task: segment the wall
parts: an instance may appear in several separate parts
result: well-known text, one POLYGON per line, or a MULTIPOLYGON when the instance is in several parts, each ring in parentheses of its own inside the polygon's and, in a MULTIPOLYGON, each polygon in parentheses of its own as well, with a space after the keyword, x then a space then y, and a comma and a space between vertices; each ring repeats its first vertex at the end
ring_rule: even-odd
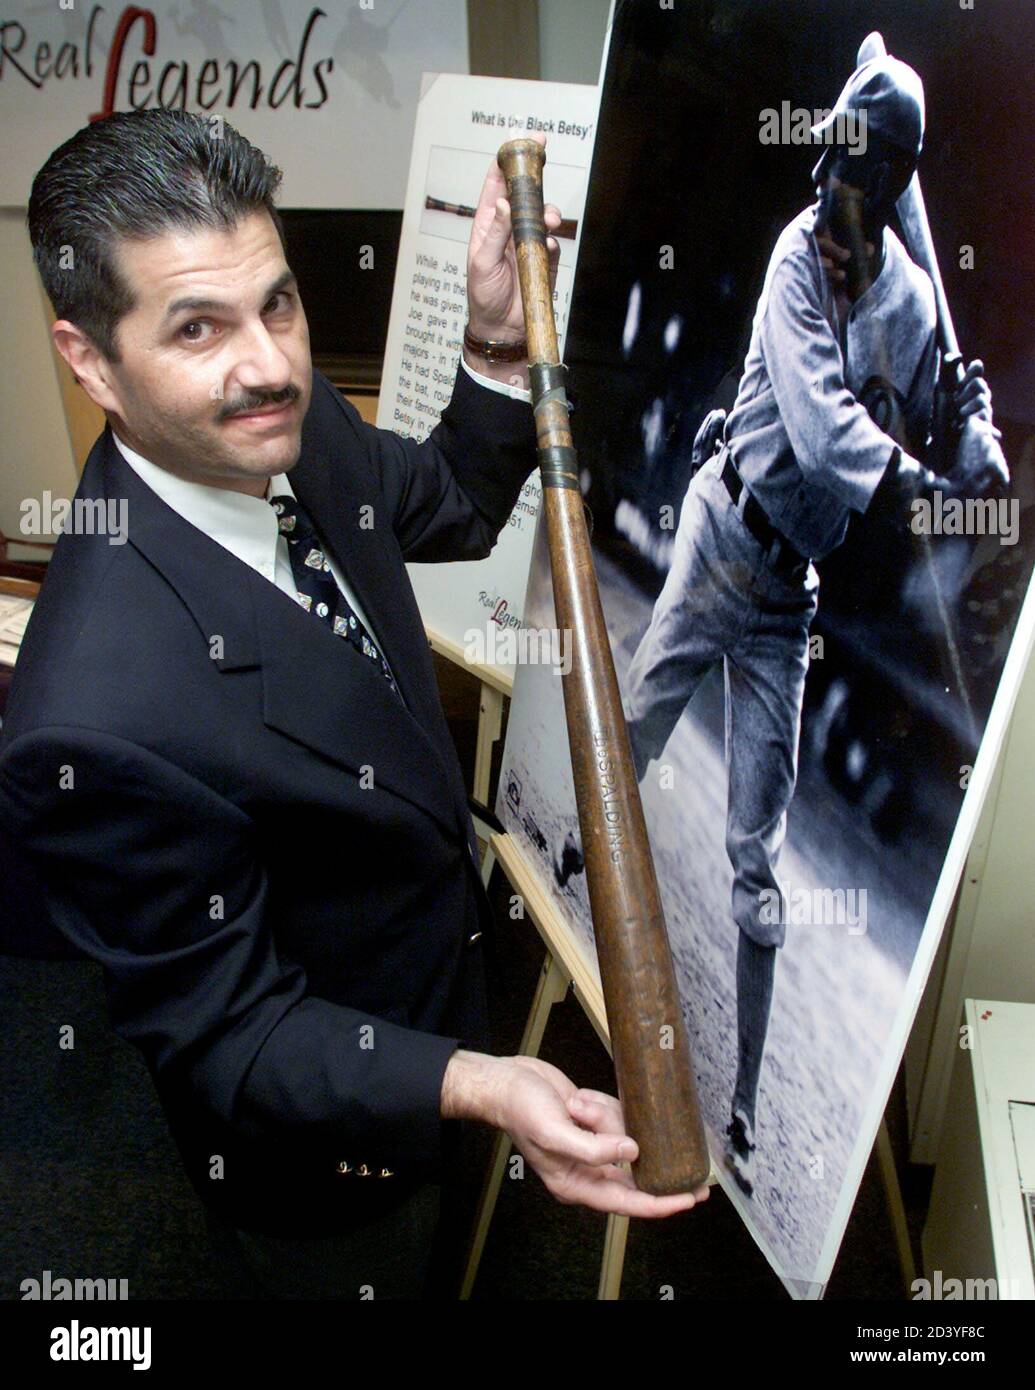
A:
POLYGON ((0 469, 0 528, 9 538, 19 535, 22 499, 49 490, 55 497, 72 498, 78 482, 47 325, 47 306, 32 258, 22 210, 4 209, 0 211, 0 261, 5 269, 3 280, 3 333, 0 337, 0 469))
POLYGON ((540 76, 543 80, 595 84, 598 79, 611 0, 539 0, 540 76))

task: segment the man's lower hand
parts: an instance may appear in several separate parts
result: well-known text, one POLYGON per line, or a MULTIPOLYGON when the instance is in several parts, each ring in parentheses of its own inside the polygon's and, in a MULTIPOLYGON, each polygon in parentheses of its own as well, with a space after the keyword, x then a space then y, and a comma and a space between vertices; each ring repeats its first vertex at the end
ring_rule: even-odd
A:
POLYGON ((631 1173, 618 1165, 635 1160, 639 1146, 626 1132, 618 1099, 597 1091, 580 1089, 559 1069, 537 1058, 521 1056, 495 1058, 482 1054, 457 1052, 450 1061, 443 1089, 443 1114, 466 1115, 484 1120, 507 1132, 557 1201, 635 1217, 660 1218, 688 1209, 707 1198, 709 1190, 706 1184, 689 1193, 658 1197, 638 1191, 631 1173), (449 1067, 457 1070, 451 1085, 449 1067))

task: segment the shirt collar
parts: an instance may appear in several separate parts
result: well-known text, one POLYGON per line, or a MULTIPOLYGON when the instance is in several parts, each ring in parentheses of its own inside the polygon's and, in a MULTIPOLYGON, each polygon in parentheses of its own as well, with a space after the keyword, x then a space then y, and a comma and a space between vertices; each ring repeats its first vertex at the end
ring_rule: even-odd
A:
POLYGON ((113 429, 112 433, 116 446, 134 472, 172 509, 235 556, 256 570, 272 573, 279 534, 277 518, 267 499, 280 495, 295 496, 285 473, 270 478, 265 499, 178 477, 143 457, 124 443, 113 429))

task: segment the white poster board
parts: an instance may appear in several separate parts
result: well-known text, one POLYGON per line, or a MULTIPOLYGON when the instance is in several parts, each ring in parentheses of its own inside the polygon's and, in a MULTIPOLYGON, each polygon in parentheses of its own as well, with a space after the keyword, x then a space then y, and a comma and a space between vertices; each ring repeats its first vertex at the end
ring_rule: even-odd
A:
MULTIPOLYGON (((602 92, 596 157, 565 352, 580 405, 576 428, 601 600, 630 731, 702 1108, 719 1182, 792 1296, 822 1297, 862 1180, 1035 641, 1035 425, 1030 327, 1035 289, 1011 276, 997 249, 1011 227, 991 196, 1031 156, 1032 126, 1005 113, 986 122, 991 82, 981 56, 1001 44, 996 90, 1020 90, 1035 19, 1031 8, 970 16, 950 46, 942 40, 956 0, 873 0, 862 21, 854 7, 812 0, 798 7, 743 5, 719 33, 706 7, 617 6, 602 92), (786 533, 835 490, 834 469, 845 460, 835 412, 823 426, 809 478, 791 449, 758 439, 745 483, 744 407, 775 401, 781 429, 797 429, 797 409, 821 395, 812 350, 835 337, 829 319, 795 295, 767 364, 788 390, 757 386, 753 327, 775 325, 766 267, 786 286, 785 253, 816 195, 814 146, 759 137, 771 112, 832 106, 869 31, 879 28, 892 53, 907 53, 931 99, 919 172, 947 296, 969 361, 982 353, 1011 482, 995 499, 995 526, 974 519, 952 528, 915 521, 950 493, 944 480, 912 511, 900 501, 853 507, 840 539, 806 538, 796 559, 786 533), (701 441, 721 409, 734 462, 701 441), (769 490, 777 462, 792 480, 779 511, 769 490), (960 225, 985 272, 979 280, 958 252, 960 225), (975 75, 966 93, 948 77, 957 67, 975 75)), ((555 667, 528 660, 516 675, 496 809, 585 955, 594 949, 562 698, 555 667)), ((837 400, 862 405, 906 319, 885 278, 880 293, 857 295, 837 400)), ((557 633, 544 525, 539 521, 523 615, 528 629, 557 633)), ((912 445, 932 467, 955 471, 957 439, 922 410, 912 445)), ((826 293, 817 241, 806 237, 796 268, 808 267, 817 300, 826 293)), ((934 299, 904 250, 898 264, 925 304, 934 299)), ((891 436, 879 446, 890 467, 898 457, 891 436)), ((904 389, 934 387, 925 369, 904 389)))
POLYGON ((145 6, 91 4, 85 0, 66 6, 55 0, 22 0, 3 16, 3 56, 0 60, 0 125, 4 130, 2 182, 5 205, 25 205, 33 177, 52 151, 98 114, 158 106, 208 113, 237 127, 285 171, 280 204, 287 207, 392 209, 401 207, 406 179, 406 158, 423 71, 430 67, 464 72, 468 66, 466 0, 339 0, 321 7, 308 0, 156 0, 145 6))
MULTIPOLYGON (((466 317, 466 256, 472 216, 491 159, 504 141, 538 128, 548 135, 543 195, 577 226, 563 229, 554 301, 562 353, 594 138, 598 98, 597 86, 427 74, 418 110, 377 421, 378 425, 417 439, 425 439, 450 398, 466 317)), ((494 648, 484 636, 519 628, 541 486, 537 475, 530 478, 491 555, 484 560, 408 566, 426 628, 449 648, 464 648, 466 633, 477 630, 487 665, 510 686, 514 665, 492 659, 494 648)))

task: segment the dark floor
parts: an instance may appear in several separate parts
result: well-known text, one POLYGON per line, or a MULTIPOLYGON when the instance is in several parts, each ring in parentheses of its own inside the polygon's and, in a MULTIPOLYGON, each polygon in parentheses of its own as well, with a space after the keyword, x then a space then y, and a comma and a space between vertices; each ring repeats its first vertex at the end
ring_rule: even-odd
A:
MULTIPOLYGON (((0 1070, 0 1298, 18 1298, 21 1280, 41 1275, 128 1278, 131 1298, 225 1298, 218 1265, 207 1250, 201 1209, 184 1175, 141 1060, 107 1028, 99 970, 89 963, 0 958, 0 997, 5 1022, 0 1070), (71 1023, 76 1031, 74 1049, 55 1045, 59 1029, 71 1023)), ((504 1181, 474 1295, 479 1300, 594 1299, 606 1217, 583 1208, 558 1205, 531 1172, 524 1181, 504 1181)), ((701 1208, 664 1222, 631 1223, 621 1296, 627 1299, 658 1299, 667 1284, 675 1298, 781 1300, 788 1297, 718 1187, 701 1208)), ((884 1299, 905 1297, 880 1177, 870 1162, 829 1288, 828 1299, 884 1299)), ((542 962, 542 948, 532 923, 513 923, 500 908, 501 972, 507 989, 494 1000, 495 1046, 501 1054, 516 1051, 542 962)), ((571 997, 553 1011, 541 1055, 586 1087, 615 1091, 610 1061, 576 1002, 571 997)), ((478 685, 465 673, 440 660, 438 668, 444 703, 465 770, 473 768, 478 701, 478 685)), ((902 1086, 897 1083, 887 1115, 905 1189, 906 1207, 916 1253, 929 1190, 929 1174, 904 1162, 905 1115, 902 1086)), ((483 1130, 471 1158, 466 1187, 473 1206, 491 1134, 483 1130)), ((501 898, 507 888, 497 870, 493 892, 501 898)))

